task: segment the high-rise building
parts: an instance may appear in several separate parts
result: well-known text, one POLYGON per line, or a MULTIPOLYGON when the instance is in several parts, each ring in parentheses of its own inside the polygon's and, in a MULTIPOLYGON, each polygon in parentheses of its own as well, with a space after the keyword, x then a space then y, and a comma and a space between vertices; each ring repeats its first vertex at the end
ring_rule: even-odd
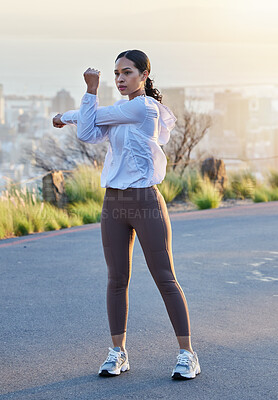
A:
POLYGON ((25 129, 23 130, 27 129, 26 120, 26 116, 24 116, 22 121, 21 115, 28 114, 30 121, 39 118, 49 119, 49 111, 51 107, 51 99, 43 96, 31 95, 27 96, 13 95, 5 95, 5 122, 10 128, 23 132, 19 126, 24 119, 25 129))
POLYGON ((225 154, 235 157, 246 158, 246 146, 248 123, 250 111, 249 106, 249 98, 244 98, 240 92, 234 92, 227 90, 224 92, 216 92, 214 98, 214 105, 215 115, 217 115, 217 123, 212 127, 211 132, 212 137, 218 143, 218 147, 222 147, 225 154), (230 138, 232 143, 228 144, 230 138))
POLYGON ((61 113, 61 114, 69 110, 75 109, 75 103, 69 92, 64 89, 63 89, 59 91, 53 99, 52 102, 52 106, 51 108, 53 112, 57 113, 61 113))
POLYGON ((277 125, 277 118, 276 113, 273 109, 273 97, 249 97, 249 107, 251 123, 256 126, 270 126, 277 125))
POLYGON ((102 106, 106 106, 113 105, 116 100, 115 99, 113 93, 114 88, 107 85, 108 84, 104 81, 101 81, 100 84, 98 93, 99 101, 99 105, 102 106))
POLYGON ((165 88, 161 89, 161 92, 163 96, 162 101, 163 103, 171 109, 177 118, 182 117, 183 114, 185 109, 185 89, 182 87, 175 87, 171 88, 165 88))

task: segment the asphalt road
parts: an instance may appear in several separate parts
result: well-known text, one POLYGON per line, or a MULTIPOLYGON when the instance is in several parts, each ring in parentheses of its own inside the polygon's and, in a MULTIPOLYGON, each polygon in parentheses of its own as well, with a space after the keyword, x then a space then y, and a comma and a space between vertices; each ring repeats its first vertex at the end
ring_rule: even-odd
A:
POLYGON ((111 343, 106 312, 106 267, 101 242, 100 223, 48 233, 44 233, 0 241, 0 308, 1 328, 0 355, 0 399, 44 400, 141 399, 241 400, 250 399, 277 400, 278 396, 278 228, 278 202, 266 203, 204 211, 170 214, 172 223, 174 264, 178 280, 186 295, 191 319, 192 344, 199 357, 202 372, 195 379, 184 381, 172 381, 171 374, 178 352, 178 345, 163 302, 148 269, 137 237, 135 243, 130 291, 127 349, 129 353, 131 370, 114 378, 100 378, 96 372, 106 357, 111 343))

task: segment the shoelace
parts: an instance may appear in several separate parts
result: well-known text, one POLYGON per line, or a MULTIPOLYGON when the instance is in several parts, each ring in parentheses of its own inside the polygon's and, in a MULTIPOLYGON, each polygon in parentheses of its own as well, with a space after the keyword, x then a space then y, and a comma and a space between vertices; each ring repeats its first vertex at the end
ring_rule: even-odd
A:
POLYGON ((188 365, 192 364, 193 358, 193 354, 192 357, 185 353, 184 353, 177 355, 178 363, 178 364, 183 365, 188 365))
POLYGON ((109 351, 110 349, 107 359, 106 358, 105 362, 115 362, 119 360, 120 353, 116 352, 116 351, 109 347, 109 351))

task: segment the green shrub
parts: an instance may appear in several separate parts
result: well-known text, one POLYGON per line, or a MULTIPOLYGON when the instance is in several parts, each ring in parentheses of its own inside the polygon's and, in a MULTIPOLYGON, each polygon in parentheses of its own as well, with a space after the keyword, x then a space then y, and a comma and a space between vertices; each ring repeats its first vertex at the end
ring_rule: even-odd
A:
POLYGON ((253 198, 255 189, 256 187, 256 179, 252 172, 251 172, 247 170, 244 171, 232 173, 229 176, 228 183, 228 187, 225 192, 225 195, 229 194, 235 196, 235 198, 242 199, 249 198, 253 198))
POLYGON ((44 226, 44 230, 46 231, 59 230, 60 228, 60 227, 56 220, 52 217, 53 218, 49 218, 46 222, 45 220, 44 226))
POLYGON ((6 237, 6 233, 3 227, 3 226, 0 225, 0 239, 4 239, 6 237))
POLYGON ((195 192, 191 193, 190 197, 190 201, 191 201, 200 209, 217 208, 221 202, 222 196, 219 192, 209 180, 208 178, 205 178, 200 185, 199 189, 195 192))
MULTIPOLYGON (((0 198, 0 240, 9 237, 26 235, 30 233, 54 230, 100 221, 100 218, 105 190, 104 188, 100 188, 98 171, 94 170, 92 175, 92 168, 80 168, 82 177, 75 175, 76 183, 85 175, 85 184, 81 182, 79 186, 83 191, 82 200, 86 199, 86 196, 95 198, 82 203, 73 204, 72 213, 69 208, 66 210, 60 209, 48 203, 41 202, 40 195, 33 190, 29 191, 25 188, 21 189, 18 185, 11 186, 9 189, 2 192, 0 198), (90 184, 86 183, 88 176, 90 179, 90 184)), ((72 188, 75 181, 71 180, 72 188)))
POLYGON ((172 183, 178 187, 183 188, 184 180, 183 178, 172 170, 166 174, 164 181, 165 180, 172 183))
POLYGON ((223 199, 236 199, 237 197, 236 193, 233 191, 232 187, 228 184, 226 188, 224 189, 223 194, 223 199))
POLYGON ((268 198, 268 193, 266 189, 267 188, 261 187, 260 188, 256 188, 254 192, 253 199, 254 202, 267 202, 269 197, 268 198))
POLYGON ((14 233, 16 236, 20 236, 27 235, 32 232, 32 225, 30 221, 25 215, 15 214, 14 216, 13 225, 13 229, 14 233))
POLYGON ((85 165, 80 165, 69 177, 65 179, 65 190, 68 197, 70 203, 85 202, 88 200, 93 200, 98 203, 102 205, 104 199, 105 189, 100 186, 100 170, 96 167, 85 165))
POLYGON ((196 193, 201 188, 203 181, 202 175, 198 169, 189 168, 188 167, 182 177, 183 187, 184 194, 186 199, 190 197, 192 193, 196 193))
POLYGON ((69 215, 70 226, 79 226, 83 225, 83 219, 79 216, 75 215, 71 215, 70 217, 69 215))
POLYGON ((275 187, 273 188, 268 189, 268 200, 271 201, 277 201, 278 199, 278 186, 276 189, 275 187))
POLYGON ((269 185, 273 188, 278 188, 278 171, 272 170, 270 170, 269 173, 268 177, 268 181, 269 185))
POLYGON ((170 202, 176 198, 181 192, 183 188, 181 183, 177 180, 174 180, 173 177, 165 179, 159 184, 157 186, 164 198, 166 203, 170 202))
POLYGON ((42 232, 44 229, 44 223, 40 214, 39 215, 39 211, 35 210, 38 212, 34 212, 30 213, 30 217, 33 229, 33 232, 42 232))
POLYGON ((60 227, 61 228, 66 228, 70 227, 69 215, 63 210, 59 210, 59 212, 54 214, 55 220, 56 218, 57 223, 60 227))
POLYGON ((46 222, 45 223, 46 228, 47 226, 47 230, 52 230, 50 226, 53 226, 53 230, 55 229, 66 228, 70 227, 69 218, 69 216, 66 211, 58 208, 46 202, 43 213, 43 218, 46 222))
POLYGON ((157 185, 160 191, 164 197, 166 203, 173 201, 175 199, 182 199, 186 200, 191 192, 195 192, 199 188, 202 178, 200 172, 196 169, 190 169, 188 168, 182 176, 171 169, 166 174, 165 179, 161 183, 157 185))
POLYGON ((22 211, 23 211, 30 221, 32 225, 32 231, 35 232, 40 232, 44 231, 44 215, 43 211, 44 203, 40 202, 33 205, 31 204, 26 204, 22 211))
POLYGON ((5 200, 1 199, 0 200, 0 224, 1 238, 3 238, 3 231, 4 233, 5 231, 5 235, 4 237, 13 235, 13 220, 12 215, 14 207, 11 203, 5 200))
POLYGON ((74 203, 70 205, 69 206, 69 212, 71 215, 75 215, 81 218, 82 218, 84 224, 99 222, 101 217, 102 205, 99 204, 93 200, 90 200, 85 203, 74 203))

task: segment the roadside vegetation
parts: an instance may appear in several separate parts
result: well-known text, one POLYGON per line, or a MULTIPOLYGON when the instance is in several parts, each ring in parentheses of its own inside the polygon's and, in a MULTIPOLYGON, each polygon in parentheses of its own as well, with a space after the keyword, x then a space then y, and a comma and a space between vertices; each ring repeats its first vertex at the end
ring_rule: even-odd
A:
POLYGON ((64 209, 60 209, 49 203, 43 201, 41 194, 41 190, 34 188, 30 191, 17 185, 12 185, 2 192, 0 199, 0 239, 17 236, 26 235, 32 233, 55 230, 81 225, 89 223, 99 222, 105 190, 100 187, 100 171, 94 167, 84 166, 79 166, 66 180, 66 184, 65 188, 68 199, 68 203, 64 209))
MULTIPOLYGON (((65 178, 66 183, 65 190, 69 201, 63 210, 43 201, 40 188, 29 190, 25 187, 21 189, 20 185, 12 184, 3 191, 0 196, 0 239, 25 235, 32 233, 61 229, 100 221, 101 212, 105 189, 100 187, 100 179, 101 169, 95 166, 81 165, 65 178)), ((177 200, 193 203, 197 209, 217 208, 224 201, 230 199, 250 199, 255 202, 278 201, 278 171, 271 170, 266 173, 264 182, 258 182, 254 174, 250 170, 245 170, 228 174, 228 184, 222 194, 207 177, 202 177, 199 169, 188 167, 181 176, 173 171, 168 171, 164 180, 157 186, 167 203, 177 200)))

